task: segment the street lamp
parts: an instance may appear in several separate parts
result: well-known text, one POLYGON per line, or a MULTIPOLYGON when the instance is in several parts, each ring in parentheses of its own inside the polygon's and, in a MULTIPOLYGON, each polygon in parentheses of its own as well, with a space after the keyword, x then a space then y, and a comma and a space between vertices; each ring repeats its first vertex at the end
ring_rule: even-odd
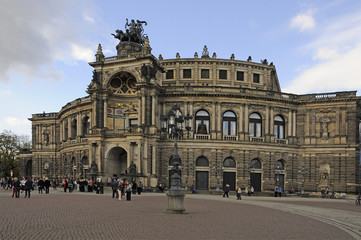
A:
POLYGON ((305 178, 304 178, 308 173, 307 169, 305 169, 305 166, 303 166, 298 170, 298 174, 299 172, 302 176, 302 183, 301 192, 301 196, 304 195, 305 191, 304 193, 304 186, 305 178))
POLYGON ((181 161, 180 157, 178 153, 178 148, 177 144, 178 140, 183 138, 183 124, 186 119, 186 130, 189 132, 191 129, 191 123, 188 122, 192 119, 188 114, 185 119, 178 106, 174 105, 167 115, 161 117, 161 127, 162 131, 166 133, 169 137, 174 139, 174 145, 173 154, 171 158, 172 166, 170 173, 171 186, 168 195, 168 211, 174 213, 184 213, 184 193, 181 187, 181 161))

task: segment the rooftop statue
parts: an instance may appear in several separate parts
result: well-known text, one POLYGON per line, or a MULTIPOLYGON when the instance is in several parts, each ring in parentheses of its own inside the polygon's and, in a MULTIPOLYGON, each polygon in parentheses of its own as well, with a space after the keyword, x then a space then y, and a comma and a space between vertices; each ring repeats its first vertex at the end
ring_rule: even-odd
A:
POLYGON ((122 42, 133 42, 138 43, 142 45, 144 44, 145 36, 143 27, 142 23, 143 24, 147 25, 147 22, 145 21, 136 20, 132 19, 129 24, 128 19, 126 19, 125 28, 125 33, 121 30, 117 29, 115 34, 112 33, 113 36, 118 39, 122 42))

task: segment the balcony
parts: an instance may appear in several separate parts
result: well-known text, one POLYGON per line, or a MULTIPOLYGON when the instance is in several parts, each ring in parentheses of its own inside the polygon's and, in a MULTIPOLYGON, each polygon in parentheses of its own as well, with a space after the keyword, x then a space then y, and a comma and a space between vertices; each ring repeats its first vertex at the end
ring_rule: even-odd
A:
POLYGON ((278 144, 288 144, 288 139, 275 139, 275 143, 278 144))
POLYGON ((264 137, 254 137, 250 136, 249 139, 251 142, 264 142, 265 138, 264 140, 264 137))
POLYGON ((223 140, 228 141, 237 141, 238 140, 238 136, 236 135, 223 135, 223 140))
POLYGON ((194 138, 198 140, 209 140, 210 139, 210 135, 206 134, 194 134, 194 138))

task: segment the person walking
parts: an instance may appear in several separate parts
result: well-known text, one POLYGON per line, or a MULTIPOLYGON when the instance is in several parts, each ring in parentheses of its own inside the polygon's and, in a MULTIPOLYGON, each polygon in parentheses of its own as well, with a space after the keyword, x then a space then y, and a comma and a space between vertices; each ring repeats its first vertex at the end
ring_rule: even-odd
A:
POLYGON ((39 179, 38 184, 38 188, 39 194, 42 194, 43 192, 43 188, 44 190, 45 183, 43 179, 39 179))
POLYGON ((16 176, 14 179, 14 188, 15 198, 19 198, 20 196, 20 182, 18 178, 16 176))
POLYGON ((283 196, 282 195, 283 190, 281 186, 279 189, 279 197, 283 196))
POLYGON ((229 197, 230 185, 228 184, 226 184, 224 190, 224 192, 223 197, 227 196, 227 199, 229 197))
POLYGON ((113 178, 110 185, 111 185, 112 193, 112 198, 115 198, 116 196, 118 185, 115 178, 113 178))
POLYGON ((275 186, 274 189, 274 196, 277 197, 279 192, 278 186, 275 186))
POLYGON ((132 188, 132 184, 129 183, 126 188, 126 199, 127 201, 131 201, 132 188))
POLYGON ((66 179, 63 179, 63 181, 62 185, 64 189, 64 192, 68 191, 67 190, 67 186, 68 188, 67 184, 68 186, 66 179))
POLYGON ((47 178, 46 177, 44 183, 45 189, 45 193, 48 194, 49 194, 50 184, 51 186, 50 180, 47 178))
POLYGON ((143 191, 143 185, 141 181, 139 181, 138 183, 137 190, 139 196, 143 191))
POLYGON ((236 191, 237 196, 237 200, 241 200, 241 195, 242 191, 240 187, 238 185, 236 191))
POLYGON ((25 199, 26 197, 30 198, 30 191, 31 193, 33 183, 31 179, 29 178, 28 178, 25 183, 25 199))

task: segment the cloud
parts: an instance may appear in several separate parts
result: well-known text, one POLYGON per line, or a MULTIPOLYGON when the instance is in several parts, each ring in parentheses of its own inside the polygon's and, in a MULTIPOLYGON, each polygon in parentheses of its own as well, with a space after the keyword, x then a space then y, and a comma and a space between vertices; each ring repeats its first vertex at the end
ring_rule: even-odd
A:
POLYGON ((5 130, 9 130, 13 132, 13 133, 31 136, 31 122, 27 119, 21 119, 14 117, 6 117, 2 119, 0 119, 0 132, 4 131, 5 130))
POLYGON ((290 23, 290 27, 293 28, 294 28, 301 32, 309 30, 313 30, 315 28, 316 24, 315 20, 311 14, 312 13, 307 13, 305 14, 300 14, 292 18, 290 23))
POLYGON ((291 81, 290 85, 282 90, 286 92, 299 93, 322 92, 329 91, 357 90, 361 90, 361 81, 359 80, 361 73, 361 22, 360 9, 355 9, 355 11, 325 19, 320 24, 314 38, 309 42, 299 48, 300 52, 312 55, 307 67, 304 66, 297 77, 291 81))
MULTIPOLYGON (((72 49, 70 43, 81 45, 92 45, 87 38, 86 34, 92 30, 90 26, 91 18, 79 18, 79 12, 83 12, 87 17, 87 11, 92 11, 92 3, 88 1, 80 1, 75 4, 71 1, 29 1, 21 0, 19 1, 4 1, 0 9, 0 29, 2 29, 2 35, 0 41, 0 81, 9 81, 12 77, 14 73, 29 80, 36 78, 47 78, 50 80, 59 80, 62 76, 62 72, 55 68, 56 61, 62 61, 66 63, 74 61, 72 49), (78 29, 82 29, 81 33, 78 29)), ((74 60, 84 61, 84 58, 78 58, 74 60)))
POLYGON ((313 66, 302 73, 302 74, 292 81, 291 85, 282 90, 286 92, 296 93, 300 94, 312 92, 338 91, 347 90, 352 90, 361 89, 361 82, 359 78, 361 75, 361 58, 360 60, 361 52, 361 44, 359 44, 346 53, 336 55, 339 57, 330 57, 332 54, 325 58, 327 60, 313 66))
POLYGON ((20 119, 13 117, 7 117, 5 118, 4 119, 4 124, 6 124, 6 125, 14 127, 15 126, 24 126, 29 124, 29 120, 27 119, 20 119))
POLYGON ((83 61, 90 62, 94 60, 94 53, 92 49, 90 48, 89 48, 75 44, 71 44, 72 54, 73 58, 77 60, 81 60, 83 61))

